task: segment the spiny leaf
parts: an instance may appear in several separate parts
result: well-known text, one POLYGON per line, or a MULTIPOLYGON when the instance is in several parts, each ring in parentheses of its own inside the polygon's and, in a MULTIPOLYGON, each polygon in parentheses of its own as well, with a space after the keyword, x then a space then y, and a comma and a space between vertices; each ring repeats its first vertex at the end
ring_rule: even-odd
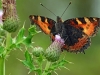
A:
POLYGON ((25 60, 20 60, 24 65, 30 69, 30 72, 36 69, 35 68, 35 67, 33 63, 32 57, 26 49, 25 56, 25 60))
POLYGON ((33 41, 31 41, 33 36, 32 35, 28 35, 23 42, 23 44, 24 44, 29 47, 31 46, 32 42, 33 41))
POLYGON ((30 62, 25 60, 21 60, 21 61, 30 71, 31 73, 35 68, 35 66, 30 62))
POLYGON ((70 62, 66 61, 68 60, 63 59, 57 62, 53 63, 49 69, 50 70, 54 70, 58 68, 59 67, 64 67, 65 64, 70 62))
POLYGON ((69 63, 67 60, 63 59, 62 60, 58 62, 58 64, 60 67, 66 65, 64 64, 69 63))
POLYGON ((34 35, 40 32, 41 31, 37 31, 35 25, 31 26, 28 30, 30 35, 34 35))
POLYGON ((27 62, 28 60, 31 64, 33 62, 32 57, 26 49, 25 56, 27 62))
POLYGON ((16 44, 18 44, 22 43, 25 38, 24 39, 24 34, 25 30, 24 25, 19 31, 17 36, 16 39, 16 44))

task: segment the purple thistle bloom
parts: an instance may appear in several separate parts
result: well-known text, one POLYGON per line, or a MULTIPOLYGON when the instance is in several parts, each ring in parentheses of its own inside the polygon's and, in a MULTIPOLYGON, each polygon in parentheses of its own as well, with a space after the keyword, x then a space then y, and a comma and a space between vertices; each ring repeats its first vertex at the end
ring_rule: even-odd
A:
POLYGON ((55 35, 55 41, 46 49, 45 56, 47 60, 53 62, 58 60, 60 56, 61 52, 61 48, 62 48, 64 44, 64 40, 59 36, 61 35, 55 35))
POLYGON ((3 12, 0 8, 0 25, 2 25, 3 24, 2 19, 3 12))

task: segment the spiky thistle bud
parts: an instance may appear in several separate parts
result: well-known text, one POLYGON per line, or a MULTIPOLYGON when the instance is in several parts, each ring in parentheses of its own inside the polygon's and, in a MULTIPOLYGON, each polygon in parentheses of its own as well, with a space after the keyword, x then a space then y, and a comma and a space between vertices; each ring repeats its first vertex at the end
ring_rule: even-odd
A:
POLYGON ((39 57, 39 56, 44 54, 44 49, 41 47, 34 47, 32 51, 32 54, 37 57, 39 57))
POLYGON ((59 36, 61 35, 56 35, 55 37, 55 41, 46 49, 45 56, 48 61, 54 62, 58 60, 61 54, 61 48, 62 48, 64 44, 64 40, 59 36))
POLYGON ((4 22, 3 25, 3 29, 4 29, 9 32, 12 33, 10 32, 15 32, 18 28, 19 22, 16 9, 16 1, 14 0, 2 0, 3 13, 2 20, 4 22))

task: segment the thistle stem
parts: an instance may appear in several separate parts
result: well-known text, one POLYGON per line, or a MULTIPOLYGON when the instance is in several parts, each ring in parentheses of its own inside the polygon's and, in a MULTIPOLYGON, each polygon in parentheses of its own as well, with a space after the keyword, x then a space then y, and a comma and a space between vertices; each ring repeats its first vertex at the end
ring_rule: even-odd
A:
POLYGON ((5 54, 1 57, 0 55, 0 75, 5 75, 5 58, 7 54, 7 48, 9 48, 11 41, 11 33, 8 33, 8 31, 6 37, 6 41, 5 54))
POLYGON ((7 32, 6 43, 6 50, 11 44, 10 45, 11 42, 11 33, 7 32))
POLYGON ((45 68, 45 69, 42 75, 47 75, 47 71, 49 68, 51 64, 51 62, 47 61, 45 68))
POLYGON ((5 75, 5 59, 4 58, 0 56, 0 75, 5 75))
POLYGON ((11 45, 12 39, 11 39, 11 33, 7 32, 7 35, 6 35, 6 48, 5 48, 4 59, 11 52, 11 50, 8 50, 10 45, 11 45), (8 50, 8 51, 7 50, 8 50))

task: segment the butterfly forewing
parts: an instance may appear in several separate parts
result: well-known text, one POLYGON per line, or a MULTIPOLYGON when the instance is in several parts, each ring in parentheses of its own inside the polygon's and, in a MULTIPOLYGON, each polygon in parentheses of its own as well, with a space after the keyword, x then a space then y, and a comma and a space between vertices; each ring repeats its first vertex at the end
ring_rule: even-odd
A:
POLYGON ((81 30, 90 37, 94 35, 97 31, 100 26, 100 18, 90 17, 84 17, 82 18, 75 18, 64 21, 64 24, 67 25, 67 24, 71 25, 76 28, 81 30))
POLYGON ((35 24, 39 26, 44 33, 49 34, 51 33, 51 30, 54 26, 56 22, 53 20, 49 18, 44 17, 42 16, 30 15, 29 17, 32 24, 35 24))

